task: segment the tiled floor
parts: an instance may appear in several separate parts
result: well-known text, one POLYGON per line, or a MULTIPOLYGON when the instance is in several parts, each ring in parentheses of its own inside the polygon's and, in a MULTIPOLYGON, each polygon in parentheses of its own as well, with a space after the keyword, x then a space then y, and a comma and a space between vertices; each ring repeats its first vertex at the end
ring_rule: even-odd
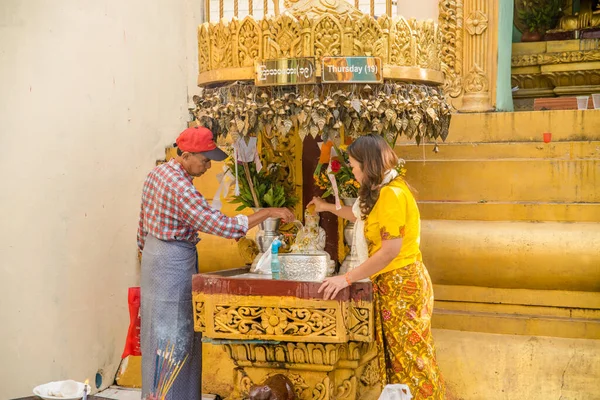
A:
MULTIPOLYGON (((111 386, 111 387, 97 394, 99 396, 110 399, 121 400, 141 400, 141 393, 140 389, 136 389, 124 388, 116 386, 111 386)), ((203 395, 202 400, 215 400, 217 396, 211 395, 203 395)))

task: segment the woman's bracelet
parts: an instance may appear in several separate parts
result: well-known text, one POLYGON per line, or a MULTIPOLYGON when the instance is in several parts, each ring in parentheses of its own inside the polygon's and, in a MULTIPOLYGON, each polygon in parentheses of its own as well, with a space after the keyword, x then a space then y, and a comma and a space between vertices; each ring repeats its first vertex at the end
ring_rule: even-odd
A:
POLYGON ((352 282, 349 277, 349 271, 344 275, 345 277, 345 279, 349 287, 350 286, 352 285, 352 282))

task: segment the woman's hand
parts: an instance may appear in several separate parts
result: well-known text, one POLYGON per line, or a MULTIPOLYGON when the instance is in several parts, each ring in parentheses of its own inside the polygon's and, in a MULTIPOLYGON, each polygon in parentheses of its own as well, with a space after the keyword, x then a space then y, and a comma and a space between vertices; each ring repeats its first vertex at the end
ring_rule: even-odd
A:
POLYGON ((338 295, 339 291, 349 286, 345 276, 341 275, 341 276, 330 277, 325 279, 322 284, 318 290, 318 293, 324 292, 324 300, 334 299, 338 295))
POLYGON ((282 222, 286 223, 291 222, 295 220, 295 216, 294 215, 289 209, 285 208, 269 208, 270 213, 270 217, 275 218, 281 218, 282 222))
POLYGON ((315 212, 320 213, 318 212, 330 211, 329 207, 332 205, 320 197, 313 197, 313 198, 307 205, 307 207, 311 205, 315 205, 315 212))

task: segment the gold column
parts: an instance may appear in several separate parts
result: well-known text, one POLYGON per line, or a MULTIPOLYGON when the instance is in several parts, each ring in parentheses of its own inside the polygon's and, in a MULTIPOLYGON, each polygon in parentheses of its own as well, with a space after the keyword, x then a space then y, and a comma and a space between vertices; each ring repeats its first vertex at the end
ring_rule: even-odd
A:
POLYGON ((464 91, 461 112, 482 112, 494 110, 497 67, 496 63, 497 53, 497 24, 498 12, 496 0, 464 0, 464 63, 463 67, 464 77, 463 83, 464 91))
POLYGON ((493 110, 495 105, 497 69, 498 35, 497 29, 498 23, 498 9, 497 0, 440 0, 439 7, 440 13, 439 22, 442 40, 442 67, 445 77, 445 92, 453 106, 463 112, 484 112, 493 110))

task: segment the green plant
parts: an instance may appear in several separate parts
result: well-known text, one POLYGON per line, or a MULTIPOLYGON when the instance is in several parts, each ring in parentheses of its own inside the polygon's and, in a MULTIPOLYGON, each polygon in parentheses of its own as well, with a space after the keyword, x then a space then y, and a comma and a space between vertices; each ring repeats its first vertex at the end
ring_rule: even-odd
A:
POLYGON ((529 1, 523 1, 523 8, 519 12, 519 16, 522 21, 528 28, 530 32, 544 33, 548 30, 556 27, 562 12, 563 0, 531 0, 529 1))
MULTIPOLYGON (((251 162, 247 164, 247 170, 242 163, 238 164, 238 178, 240 191, 239 195, 234 195, 230 203, 235 204, 241 204, 236 208, 236 212, 248 207, 253 208, 257 207, 255 203, 249 183, 247 173, 248 171, 253 185, 254 192, 258 201, 258 208, 271 207, 285 207, 289 208, 294 207, 299 198, 294 195, 294 186, 285 180, 285 174, 281 166, 272 164, 262 168, 260 172, 256 171, 255 163, 251 162)), ((231 158, 227 165, 232 174, 235 174, 235 165, 231 158)))
MULTIPOLYGON (((360 187, 359 183, 356 181, 349 164, 348 155, 346 151, 346 146, 335 147, 337 156, 331 158, 330 163, 331 172, 335 179, 340 198, 354 198, 358 197, 358 190, 360 187)), ((328 171, 322 171, 323 163, 319 162, 317 167, 313 176, 315 185, 321 189, 326 190, 320 197, 325 198, 333 194, 333 189, 332 184, 328 176, 328 171)))

